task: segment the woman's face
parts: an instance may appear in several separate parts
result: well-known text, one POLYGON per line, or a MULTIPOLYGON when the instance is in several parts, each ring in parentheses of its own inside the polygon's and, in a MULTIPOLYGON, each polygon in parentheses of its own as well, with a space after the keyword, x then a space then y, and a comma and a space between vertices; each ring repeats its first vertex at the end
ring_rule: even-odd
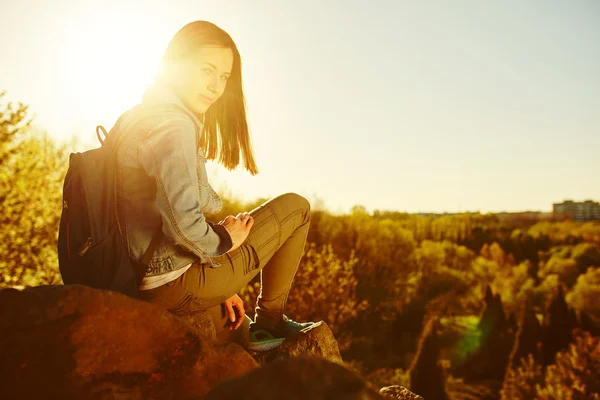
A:
POLYGON ((201 47, 197 53, 192 56, 178 68, 179 73, 174 78, 174 88, 176 93, 188 109, 198 114, 204 114, 209 108, 213 104, 221 97, 226 87, 233 65, 233 53, 230 48, 218 47, 201 47))

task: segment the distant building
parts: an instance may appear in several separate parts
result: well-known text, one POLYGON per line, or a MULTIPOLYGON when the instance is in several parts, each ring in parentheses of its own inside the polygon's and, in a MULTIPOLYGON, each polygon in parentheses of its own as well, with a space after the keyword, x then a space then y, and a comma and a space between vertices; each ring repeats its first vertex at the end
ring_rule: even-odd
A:
POLYGON ((600 220, 600 203, 589 200, 581 202, 575 202, 571 200, 566 200, 561 203, 553 203, 553 213, 557 218, 566 217, 576 221, 585 221, 600 220))

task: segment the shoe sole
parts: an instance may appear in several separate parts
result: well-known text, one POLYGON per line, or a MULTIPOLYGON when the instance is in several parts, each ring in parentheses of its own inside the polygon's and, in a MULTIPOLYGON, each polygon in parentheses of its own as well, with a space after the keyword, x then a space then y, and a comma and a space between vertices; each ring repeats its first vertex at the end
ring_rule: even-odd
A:
POLYGON ((248 350, 259 352, 271 350, 277 348, 286 340, 283 338, 279 339, 275 339, 263 342, 250 342, 247 347, 248 350))
POLYGON ((319 322, 314 322, 310 325, 300 330, 299 333, 303 333, 305 334, 309 332, 309 331, 322 325, 324 321, 317 321, 319 322))

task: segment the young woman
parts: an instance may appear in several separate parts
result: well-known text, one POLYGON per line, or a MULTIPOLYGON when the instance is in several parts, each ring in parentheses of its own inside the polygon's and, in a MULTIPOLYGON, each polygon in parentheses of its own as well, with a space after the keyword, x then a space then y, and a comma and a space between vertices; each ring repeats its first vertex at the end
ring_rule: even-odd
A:
POLYGON ((239 165, 241 151, 245 169, 254 175, 258 172, 251 148, 242 89, 241 60, 236 45, 227 33, 212 23, 197 20, 185 26, 173 37, 164 54, 156 80, 145 93, 141 104, 129 111, 120 119, 118 132, 126 132, 117 150, 118 170, 119 214, 131 257, 141 263, 147 248, 156 248, 139 288, 142 298, 165 307, 175 313, 183 313, 194 308, 207 308, 224 304, 233 329, 237 329, 245 317, 243 302, 236 293, 260 272, 262 289, 257 301, 255 318, 250 327, 250 349, 258 351, 270 349, 280 344, 289 334, 311 326, 313 322, 297 323, 284 316, 284 308, 305 244, 310 221, 310 204, 304 197, 294 193, 287 193, 274 198, 251 211, 228 216, 217 224, 206 220, 205 215, 218 212, 222 207, 221 199, 208 182, 205 165, 207 159, 216 159, 229 170, 239 165))

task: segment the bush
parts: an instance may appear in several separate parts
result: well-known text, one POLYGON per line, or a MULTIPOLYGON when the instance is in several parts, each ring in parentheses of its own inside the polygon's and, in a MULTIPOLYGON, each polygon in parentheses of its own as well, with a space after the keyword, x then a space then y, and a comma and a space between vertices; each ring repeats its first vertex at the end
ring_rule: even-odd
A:
POLYGON ((543 378, 542 367, 535 360, 531 353, 525 358, 521 359, 521 363, 516 369, 510 368, 507 373, 501 393, 501 400, 528 400, 535 399, 537 391, 537 385, 543 384, 543 378))
POLYGON ((351 336, 351 334, 347 328, 360 312, 365 310, 368 305, 366 301, 360 301, 356 294, 358 281, 353 272, 355 266, 358 261, 353 253, 348 260, 342 260, 334 253, 331 245, 324 246, 319 250, 315 244, 309 243, 305 254, 301 262, 288 299, 287 312, 302 320, 317 320, 322 319, 326 321, 343 349, 351 336))
POLYGON ((567 302, 576 310, 580 312, 583 311, 596 318, 600 318, 600 302, 597 300, 600 299, 600 267, 589 268, 585 274, 579 276, 575 285, 572 290, 566 297, 567 302))
POLYGON ((522 360, 521 366, 516 369, 509 369, 501 393, 502 399, 521 400, 529 399, 542 400, 575 399, 600 399, 600 338, 592 337, 588 332, 577 331, 575 342, 568 347, 569 348, 556 354, 556 363, 549 366, 544 373, 540 364, 536 363, 532 355, 522 360))
POLYGON ((58 225, 62 208, 62 184, 68 165, 67 153, 65 147, 60 146, 43 134, 38 134, 30 128, 30 122, 27 117, 27 107, 20 105, 16 107, 10 103, 0 108, 0 202, 0 224, 4 227, 0 231, 0 284, 29 286, 62 283, 58 269, 57 248, 57 239, 58 225))
POLYGON ((592 337, 589 333, 580 331, 576 337, 575 343, 570 345, 568 349, 557 354, 555 364, 548 367, 545 376, 544 386, 539 388, 536 399, 543 400, 568 399, 600 399, 600 338, 592 337))

